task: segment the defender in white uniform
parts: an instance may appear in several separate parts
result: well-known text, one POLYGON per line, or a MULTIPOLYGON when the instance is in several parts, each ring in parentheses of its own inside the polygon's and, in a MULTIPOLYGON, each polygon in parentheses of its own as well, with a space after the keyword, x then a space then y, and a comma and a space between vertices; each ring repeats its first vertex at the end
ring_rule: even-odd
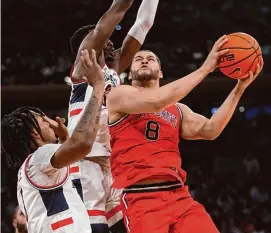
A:
MULTIPOLYGON (((99 128, 91 153, 86 157, 91 160, 82 160, 70 166, 70 171, 73 183, 85 204, 91 224, 107 224, 111 227, 122 219, 122 215, 120 207, 120 196, 123 190, 118 190, 111 187, 113 181, 112 176, 110 171, 109 158, 111 152, 110 137, 108 126, 108 111, 105 105, 102 106, 99 128)), ((70 134, 73 132, 83 113, 86 105, 85 99, 88 99, 92 92, 92 87, 87 86, 85 82, 73 84, 70 100, 68 128, 70 134)), ((103 70, 105 81, 105 89, 106 89, 120 85, 120 80, 116 72, 110 69, 105 65, 102 70, 103 70)))
MULTIPOLYGON (((147 34, 153 24, 159 0, 143 0, 138 12, 136 21, 128 33, 120 49, 114 50, 113 44, 109 39, 116 26, 122 19, 125 13, 130 7, 133 0, 127 0, 123 6, 119 6, 126 1, 115 1, 108 11, 102 16, 97 25, 93 25, 85 26, 76 31, 74 35, 70 39, 72 51, 77 58, 79 54, 82 49, 95 49, 99 55, 99 63, 103 70, 105 78, 105 83, 111 87, 115 87, 120 84, 119 75, 129 66, 134 56, 139 50, 144 41, 147 34)), ((93 162, 87 161, 81 161, 73 165, 70 170, 73 178, 73 182, 86 206, 92 226, 93 232, 110 232, 104 227, 108 224, 112 233, 126 232, 122 219, 122 215, 120 205, 120 196, 122 191, 111 188, 112 178, 109 167, 110 145, 110 140, 107 122, 108 115, 106 106, 103 106, 99 131, 92 152, 88 157, 93 162)), ((76 58, 74 65, 74 69, 71 73, 71 79, 73 83, 72 91, 69 104, 69 120, 68 127, 70 132, 72 132, 84 110, 84 99, 91 94, 91 89, 86 86, 83 80, 78 79, 79 73, 77 69, 78 63, 76 58)), ((108 90, 107 85, 104 90, 108 90)))
POLYGON ((60 169, 54 168, 51 164, 52 157, 61 145, 59 144, 46 144, 38 149, 26 159, 19 171, 18 176, 18 181, 17 194, 19 205, 22 210, 25 214, 28 220, 27 224, 28 228, 28 232, 42 233, 63 232, 72 233, 76 232, 89 233, 91 232, 89 220, 86 210, 78 194, 72 185, 72 183, 69 177, 69 168, 65 167, 60 169))
POLYGON ((90 153, 97 134, 98 124, 100 117, 104 91, 104 79, 103 74, 96 61, 96 55, 93 50, 90 58, 87 50, 82 52, 81 60, 84 67, 84 75, 93 87, 92 96, 86 99, 85 111, 82 116, 70 138, 67 129, 58 116, 55 121, 48 118, 41 110, 31 107, 23 107, 16 110, 3 118, 1 127, 2 139, 2 153, 7 159, 9 165, 15 167, 20 167, 18 175, 17 194, 19 205, 27 220, 28 233, 92 233, 88 216, 85 206, 73 185, 70 179, 69 172, 69 165, 83 158, 90 153), (58 136, 59 143, 58 145, 56 135, 58 136))

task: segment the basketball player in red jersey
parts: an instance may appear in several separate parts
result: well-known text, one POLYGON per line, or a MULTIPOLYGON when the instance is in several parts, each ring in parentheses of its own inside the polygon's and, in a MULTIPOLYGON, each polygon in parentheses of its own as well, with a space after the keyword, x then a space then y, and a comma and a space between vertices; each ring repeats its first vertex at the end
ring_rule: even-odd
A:
POLYGON ((159 79, 163 77, 159 60, 155 54, 149 51, 141 51, 136 54, 132 62, 130 76, 132 80, 132 86, 122 86, 112 89, 107 97, 108 105, 112 152, 111 157, 111 167, 114 180, 113 186, 117 188, 124 188, 122 196, 122 208, 127 231, 134 233, 217 233, 218 230, 202 205, 193 200, 185 184, 186 178, 186 172, 181 169, 181 160, 178 147, 179 137, 192 140, 199 139, 212 140, 219 136, 229 121, 243 92, 258 75, 263 67, 263 60, 258 66, 254 75, 251 71, 248 78, 240 80, 217 112, 209 119, 195 113, 185 105, 176 102, 184 97, 201 81, 211 72, 215 70, 219 57, 229 50, 219 51, 223 44, 227 42, 227 36, 223 36, 215 44, 201 68, 183 78, 159 88, 159 79))
MULTIPOLYGON (((106 87, 114 86, 120 84, 119 74, 131 63, 134 56, 138 51, 143 43, 146 36, 153 24, 159 0, 142 0, 137 15, 136 21, 129 31, 120 49, 115 50, 113 44, 109 39, 116 26, 121 20, 131 5, 134 0, 114 0, 108 11, 104 14, 96 25, 91 25, 83 27, 76 31, 70 40, 72 51, 76 54, 80 54, 82 49, 96 49, 99 58, 98 61, 103 70, 106 87)), ((107 109, 104 105, 102 108, 100 124, 94 147, 90 155, 84 160, 72 165, 74 167, 72 175, 72 179, 78 192, 83 200, 88 213, 93 233, 108 232, 110 227, 110 232, 115 233, 126 232, 122 217, 122 212, 120 206, 120 198, 122 191, 112 188, 113 179, 110 171, 109 158, 111 149, 110 146, 110 137, 107 122, 108 115, 107 109)), ((84 80, 77 79, 78 71, 78 65, 76 60, 72 77, 73 83, 71 96, 69 104, 69 117, 68 128, 70 133, 73 131, 80 119, 86 104, 87 97, 91 96, 92 88, 87 86, 84 80)))

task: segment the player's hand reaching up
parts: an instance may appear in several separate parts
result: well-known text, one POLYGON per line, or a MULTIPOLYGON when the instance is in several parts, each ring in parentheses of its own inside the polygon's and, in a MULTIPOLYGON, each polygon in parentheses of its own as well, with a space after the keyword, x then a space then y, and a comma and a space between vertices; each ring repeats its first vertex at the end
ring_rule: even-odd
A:
POLYGON ((219 59, 219 57, 228 53, 229 49, 225 49, 220 51, 220 50, 224 44, 228 41, 228 39, 226 35, 224 35, 218 39, 215 43, 213 47, 201 68, 205 69, 208 73, 212 72, 216 69, 219 59))
POLYGON ((254 74, 253 73, 252 71, 249 71, 249 75, 248 77, 243 79, 239 79, 238 82, 239 87, 245 90, 258 76, 263 68, 264 63, 262 57, 259 64, 257 64, 257 68, 254 74))
POLYGON ((93 86, 102 85, 104 86, 104 76, 102 71, 100 67, 97 62, 95 49, 94 51, 92 48, 90 55, 87 49, 81 51, 80 61, 82 64, 84 79, 86 79, 89 84, 89 85, 93 86))

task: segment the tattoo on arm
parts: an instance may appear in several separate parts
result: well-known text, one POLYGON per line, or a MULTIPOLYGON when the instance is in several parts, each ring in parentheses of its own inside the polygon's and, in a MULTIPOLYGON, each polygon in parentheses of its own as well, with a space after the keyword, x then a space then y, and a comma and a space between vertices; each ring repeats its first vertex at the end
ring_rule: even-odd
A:
POLYGON ((85 108, 85 110, 78 124, 75 129, 76 132, 81 133, 87 133, 96 132, 98 129, 100 117, 101 107, 102 105, 103 95, 101 94, 102 90, 95 90, 94 88, 92 96, 90 100, 87 104, 85 108))

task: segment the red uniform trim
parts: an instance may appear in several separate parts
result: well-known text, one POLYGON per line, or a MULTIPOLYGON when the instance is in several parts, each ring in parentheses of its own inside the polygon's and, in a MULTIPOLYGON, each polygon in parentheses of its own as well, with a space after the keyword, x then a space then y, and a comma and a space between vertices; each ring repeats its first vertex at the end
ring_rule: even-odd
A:
POLYGON ((88 214, 88 216, 105 216, 105 212, 100 210, 87 210, 88 214))
POLYGON ((77 167, 70 167, 69 170, 70 174, 74 173, 78 173, 79 171, 79 166, 75 166, 77 167))
POLYGON ((71 111, 69 115, 71 116, 69 117, 75 116, 80 114, 83 109, 75 109, 71 111))
POLYGON ((59 221, 52 224, 51 225, 53 231, 54 229, 54 231, 60 228, 74 223, 72 217, 68 218, 67 218, 59 221))
POLYGON ((116 213, 117 215, 117 212, 121 211, 121 206, 119 205, 113 208, 113 209, 106 213, 106 217, 108 221, 112 216, 114 216, 116 213))
POLYGON ((56 188, 63 185, 66 182, 69 175, 69 170, 67 166, 67 171, 65 177, 58 183, 54 185, 44 186, 38 184, 31 180, 31 179, 28 174, 27 169, 29 162, 33 154, 31 154, 26 160, 25 164, 25 168, 24 169, 27 180, 31 183, 30 184, 38 189, 51 189, 56 188))

